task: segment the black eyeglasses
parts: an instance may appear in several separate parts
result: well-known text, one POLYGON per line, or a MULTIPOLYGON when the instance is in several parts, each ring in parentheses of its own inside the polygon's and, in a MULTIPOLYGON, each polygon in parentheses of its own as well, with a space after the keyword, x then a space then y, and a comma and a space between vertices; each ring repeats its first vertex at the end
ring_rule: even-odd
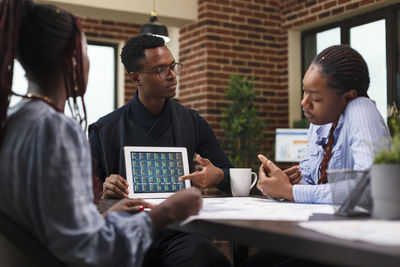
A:
POLYGON ((168 66, 159 66, 154 69, 155 70, 147 71, 137 71, 135 72, 144 73, 149 73, 158 74, 160 78, 162 78, 164 79, 168 77, 170 73, 170 71, 173 71, 175 75, 180 75, 183 65, 182 63, 177 63, 175 62, 168 66))

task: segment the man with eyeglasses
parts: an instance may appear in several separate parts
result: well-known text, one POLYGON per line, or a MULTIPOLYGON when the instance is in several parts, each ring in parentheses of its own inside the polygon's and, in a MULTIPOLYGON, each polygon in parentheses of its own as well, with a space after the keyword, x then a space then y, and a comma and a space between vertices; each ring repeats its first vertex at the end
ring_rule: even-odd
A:
MULTIPOLYGON (((102 198, 127 198, 129 193, 126 179, 123 146, 143 146, 186 147, 189 159, 193 159, 196 152, 196 159, 203 167, 201 171, 194 172, 193 161, 188 160, 192 174, 179 178, 191 180, 202 188, 215 186, 223 192, 230 193, 229 170, 233 166, 221 148, 212 129, 208 124, 196 111, 188 109, 172 99, 175 95, 177 83, 176 76, 181 73, 183 64, 176 62, 165 45, 163 39, 152 35, 145 34, 137 36, 128 40, 121 53, 122 62, 137 90, 132 100, 121 108, 103 117, 89 126, 89 136, 94 163, 95 174, 103 183, 102 198)), ((207 239, 199 235, 178 232, 170 230, 164 230, 156 235, 154 241, 148 252, 143 266, 230 266, 229 260, 207 239)))

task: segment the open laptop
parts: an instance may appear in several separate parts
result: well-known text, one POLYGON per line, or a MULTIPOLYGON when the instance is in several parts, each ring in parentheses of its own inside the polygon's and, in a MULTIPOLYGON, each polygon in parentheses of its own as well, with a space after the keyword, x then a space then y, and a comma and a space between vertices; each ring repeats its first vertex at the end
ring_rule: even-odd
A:
POLYGON ((126 169, 127 180, 129 184, 129 198, 166 198, 173 194, 177 191, 191 187, 190 180, 180 181, 177 179, 181 176, 189 174, 189 167, 186 147, 150 147, 128 146, 124 146, 125 163, 126 169))

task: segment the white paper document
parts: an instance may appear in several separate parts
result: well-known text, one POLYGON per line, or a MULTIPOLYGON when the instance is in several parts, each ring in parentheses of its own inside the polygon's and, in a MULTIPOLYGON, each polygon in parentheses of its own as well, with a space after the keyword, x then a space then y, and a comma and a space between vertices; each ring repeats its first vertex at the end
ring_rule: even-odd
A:
POLYGON ((299 226, 328 235, 348 240, 353 240, 388 246, 400 246, 400 221, 369 220, 352 220, 350 221, 318 221, 300 222, 299 226))
POLYGON ((191 216, 182 223, 182 225, 187 223, 196 219, 229 219, 238 220, 242 219, 251 220, 276 220, 299 221, 306 221, 314 213, 333 214, 334 212, 333 206, 329 205, 306 204, 290 203, 261 198, 241 197, 229 197, 225 198, 203 198, 203 206, 199 214, 194 216, 191 216))

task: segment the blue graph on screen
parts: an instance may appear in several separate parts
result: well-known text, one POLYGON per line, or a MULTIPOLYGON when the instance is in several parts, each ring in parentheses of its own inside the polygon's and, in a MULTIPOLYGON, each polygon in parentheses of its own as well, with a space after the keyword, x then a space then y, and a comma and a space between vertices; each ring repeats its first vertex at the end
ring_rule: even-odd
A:
POLYGON ((131 156, 132 174, 134 185, 134 193, 153 193, 174 192, 185 188, 184 182, 177 179, 184 174, 182 154, 179 152, 131 152, 131 156))

